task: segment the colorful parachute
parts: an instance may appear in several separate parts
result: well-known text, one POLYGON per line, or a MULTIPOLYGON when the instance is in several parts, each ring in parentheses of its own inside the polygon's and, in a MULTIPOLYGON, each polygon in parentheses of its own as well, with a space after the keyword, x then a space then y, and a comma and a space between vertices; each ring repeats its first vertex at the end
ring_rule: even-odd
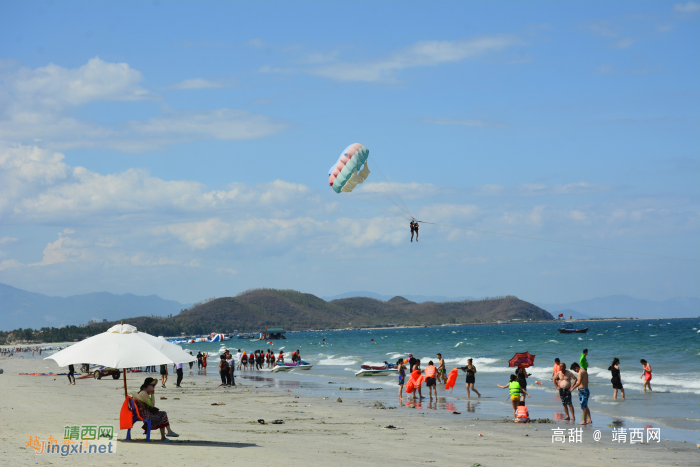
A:
POLYGON ((351 192, 357 184, 364 182, 370 173, 367 162, 369 150, 360 143, 354 143, 346 148, 341 155, 336 163, 329 169, 329 184, 336 193, 345 192, 351 192), (364 163, 364 167, 360 168, 364 163))

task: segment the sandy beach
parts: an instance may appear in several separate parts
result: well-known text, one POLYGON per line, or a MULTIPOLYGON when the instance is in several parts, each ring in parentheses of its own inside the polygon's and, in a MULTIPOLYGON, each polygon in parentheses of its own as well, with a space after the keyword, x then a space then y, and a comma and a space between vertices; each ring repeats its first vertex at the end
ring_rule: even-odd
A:
MULTIPOLYGON (((663 440, 647 444, 611 443, 610 432, 604 433, 600 442, 594 442, 591 431, 583 429, 583 442, 552 443, 552 429, 560 426, 567 429, 573 426, 544 423, 517 424, 500 420, 479 420, 466 413, 438 416, 424 410, 381 404, 381 408, 366 398, 347 390, 339 403, 336 396, 306 397, 298 390, 266 387, 250 379, 237 378, 238 387, 231 389, 218 388, 215 383, 185 377, 182 390, 170 383, 166 389, 157 388, 158 407, 167 412, 173 429, 181 436, 170 443, 125 441, 126 431, 120 431, 116 454, 71 455, 69 461, 57 455, 37 455, 27 444, 31 436, 46 440, 50 435, 62 442, 65 425, 119 425, 118 417, 123 398, 122 381, 109 378, 78 380, 75 386, 68 385, 66 376, 19 376, 19 372, 59 372, 53 361, 13 357, 0 359, 0 390, 5 395, 0 402, 0 412, 3 422, 0 465, 60 464, 91 465, 181 465, 216 466, 231 462, 245 465, 262 462, 273 465, 416 465, 430 463, 446 465, 550 465, 562 461, 569 465, 618 465, 622 462, 638 465, 696 465, 700 452, 695 444, 663 440), (257 419, 285 421, 282 425, 258 424, 257 419), (386 429, 390 424, 398 429, 386 429)), ((137 389, 146 374, 128 374, 129 391, 137 389)), ((136 438, 143 438, 139 425, 135 425, 136 438)), ((385 387, 382 391, 396 392, 396 387, 385 387)), ((155 441, 161 437, 153 433, 155 441)))

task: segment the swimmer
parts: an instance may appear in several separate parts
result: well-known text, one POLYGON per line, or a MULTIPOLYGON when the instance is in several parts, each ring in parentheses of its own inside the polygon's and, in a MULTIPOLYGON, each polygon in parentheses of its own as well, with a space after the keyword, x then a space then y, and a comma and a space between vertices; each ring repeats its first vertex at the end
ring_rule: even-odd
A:
POLYGON ((652 391, 651 385, 650 383, 652 379, 652 371, 651 367, 646 360, 642 359, 640 361, 643 367, 643 373, 639 378, 644 380, 643 389, 644 393, 646 393, 647 388, 652 391))

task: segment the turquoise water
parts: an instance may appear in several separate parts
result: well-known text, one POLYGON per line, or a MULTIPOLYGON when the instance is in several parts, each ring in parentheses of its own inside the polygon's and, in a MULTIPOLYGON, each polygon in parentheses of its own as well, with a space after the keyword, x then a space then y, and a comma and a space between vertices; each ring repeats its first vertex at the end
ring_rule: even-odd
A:
MULTIPOLYGON (((449 368, 466 365, 467 358, 473 358, 478 371, 475 386, 483 394, 480 400, 473 398, 466 410, 474 415, 508 416, 510 412, 506 391, 497 388, 496 384, 506 384, 513 369, 507 365, 514 353, 527 351, 536 356, 534 367, 529 369, 528 389, 532 396, 527 402, 533 417, 555 418, 562 410, 558 395, 550 379, 554 357, 558 357, 568 365, 578 361, 582 350, 588 348, 591 400, 589 404, 596 426, 600 421, 623 420, 631 426, 651 425, 685 430, 698 430, 700 426, 700 377, 696 366, 700 352, 700 319, 672 319, 592 322, 586 324, 590 330, 585 334, 560 334, 557 330, 562 324, 548 323, 396 329, 288 333, 286 340, 274 341, 274 350, 290 352, 299 348, 303 360, 315 365, 311 370, 281 374, 256 371, 238 372, 237 376, 282 387, 303 387, 307 391, 337 394, 337 386, 328 386, 328 380, 357 388, 381 387, 392 390, 361 393, 374 399, 397 400, 396 376, 354 377, 361 364, 378 365, 385 361, 393 362, 411 352, 424 366, 441 351, 449 368), (626 400, 614 400, 608 368, 615 356, 619 359, 626 400), (653 368, 652 393, 642 394, 640 358, 646 359, 653 368)), ((183 345, 186 350, 205 351, 216 357, 224 348, 252 351, 270 347, 263 342, 235 339, 227 342, 183 345)), ((460 372, 459 383, 451 394, 439 393, 448 410, 457 407, 465 410, 466 396, 464 373, 460 372)), ((580 421, 580 410, 574 393, 574 406, 580 421)), ((217 378, 216 369, 210 367, 209 377, 217 378)))

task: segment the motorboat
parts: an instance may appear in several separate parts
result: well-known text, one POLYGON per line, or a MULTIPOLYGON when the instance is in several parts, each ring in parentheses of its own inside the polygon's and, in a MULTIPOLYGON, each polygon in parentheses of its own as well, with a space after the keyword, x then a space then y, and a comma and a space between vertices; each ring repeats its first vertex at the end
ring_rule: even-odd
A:
POLYGON ((585 333, 587 332, 589 328, 587 327, 588 328, 581 329, 565 328, 561 328, 557 330, 561 333, 585 333))
POLYGON ((280 363, 281 362, 276 363, 275 367, 272 368, 271 372, 289 371, 297 369, 298 370, 310 370, 313 365, 307 362, 303 361, 298 362, 280 363))
POLYGON ((356 373, 355 372, 355 376, 380 376, 389 375, 393 374, 398 373, 398 367, 393 364, 385 363, 385 365, 380 366, 376 366, 362 365, 361 370, 356 373))

